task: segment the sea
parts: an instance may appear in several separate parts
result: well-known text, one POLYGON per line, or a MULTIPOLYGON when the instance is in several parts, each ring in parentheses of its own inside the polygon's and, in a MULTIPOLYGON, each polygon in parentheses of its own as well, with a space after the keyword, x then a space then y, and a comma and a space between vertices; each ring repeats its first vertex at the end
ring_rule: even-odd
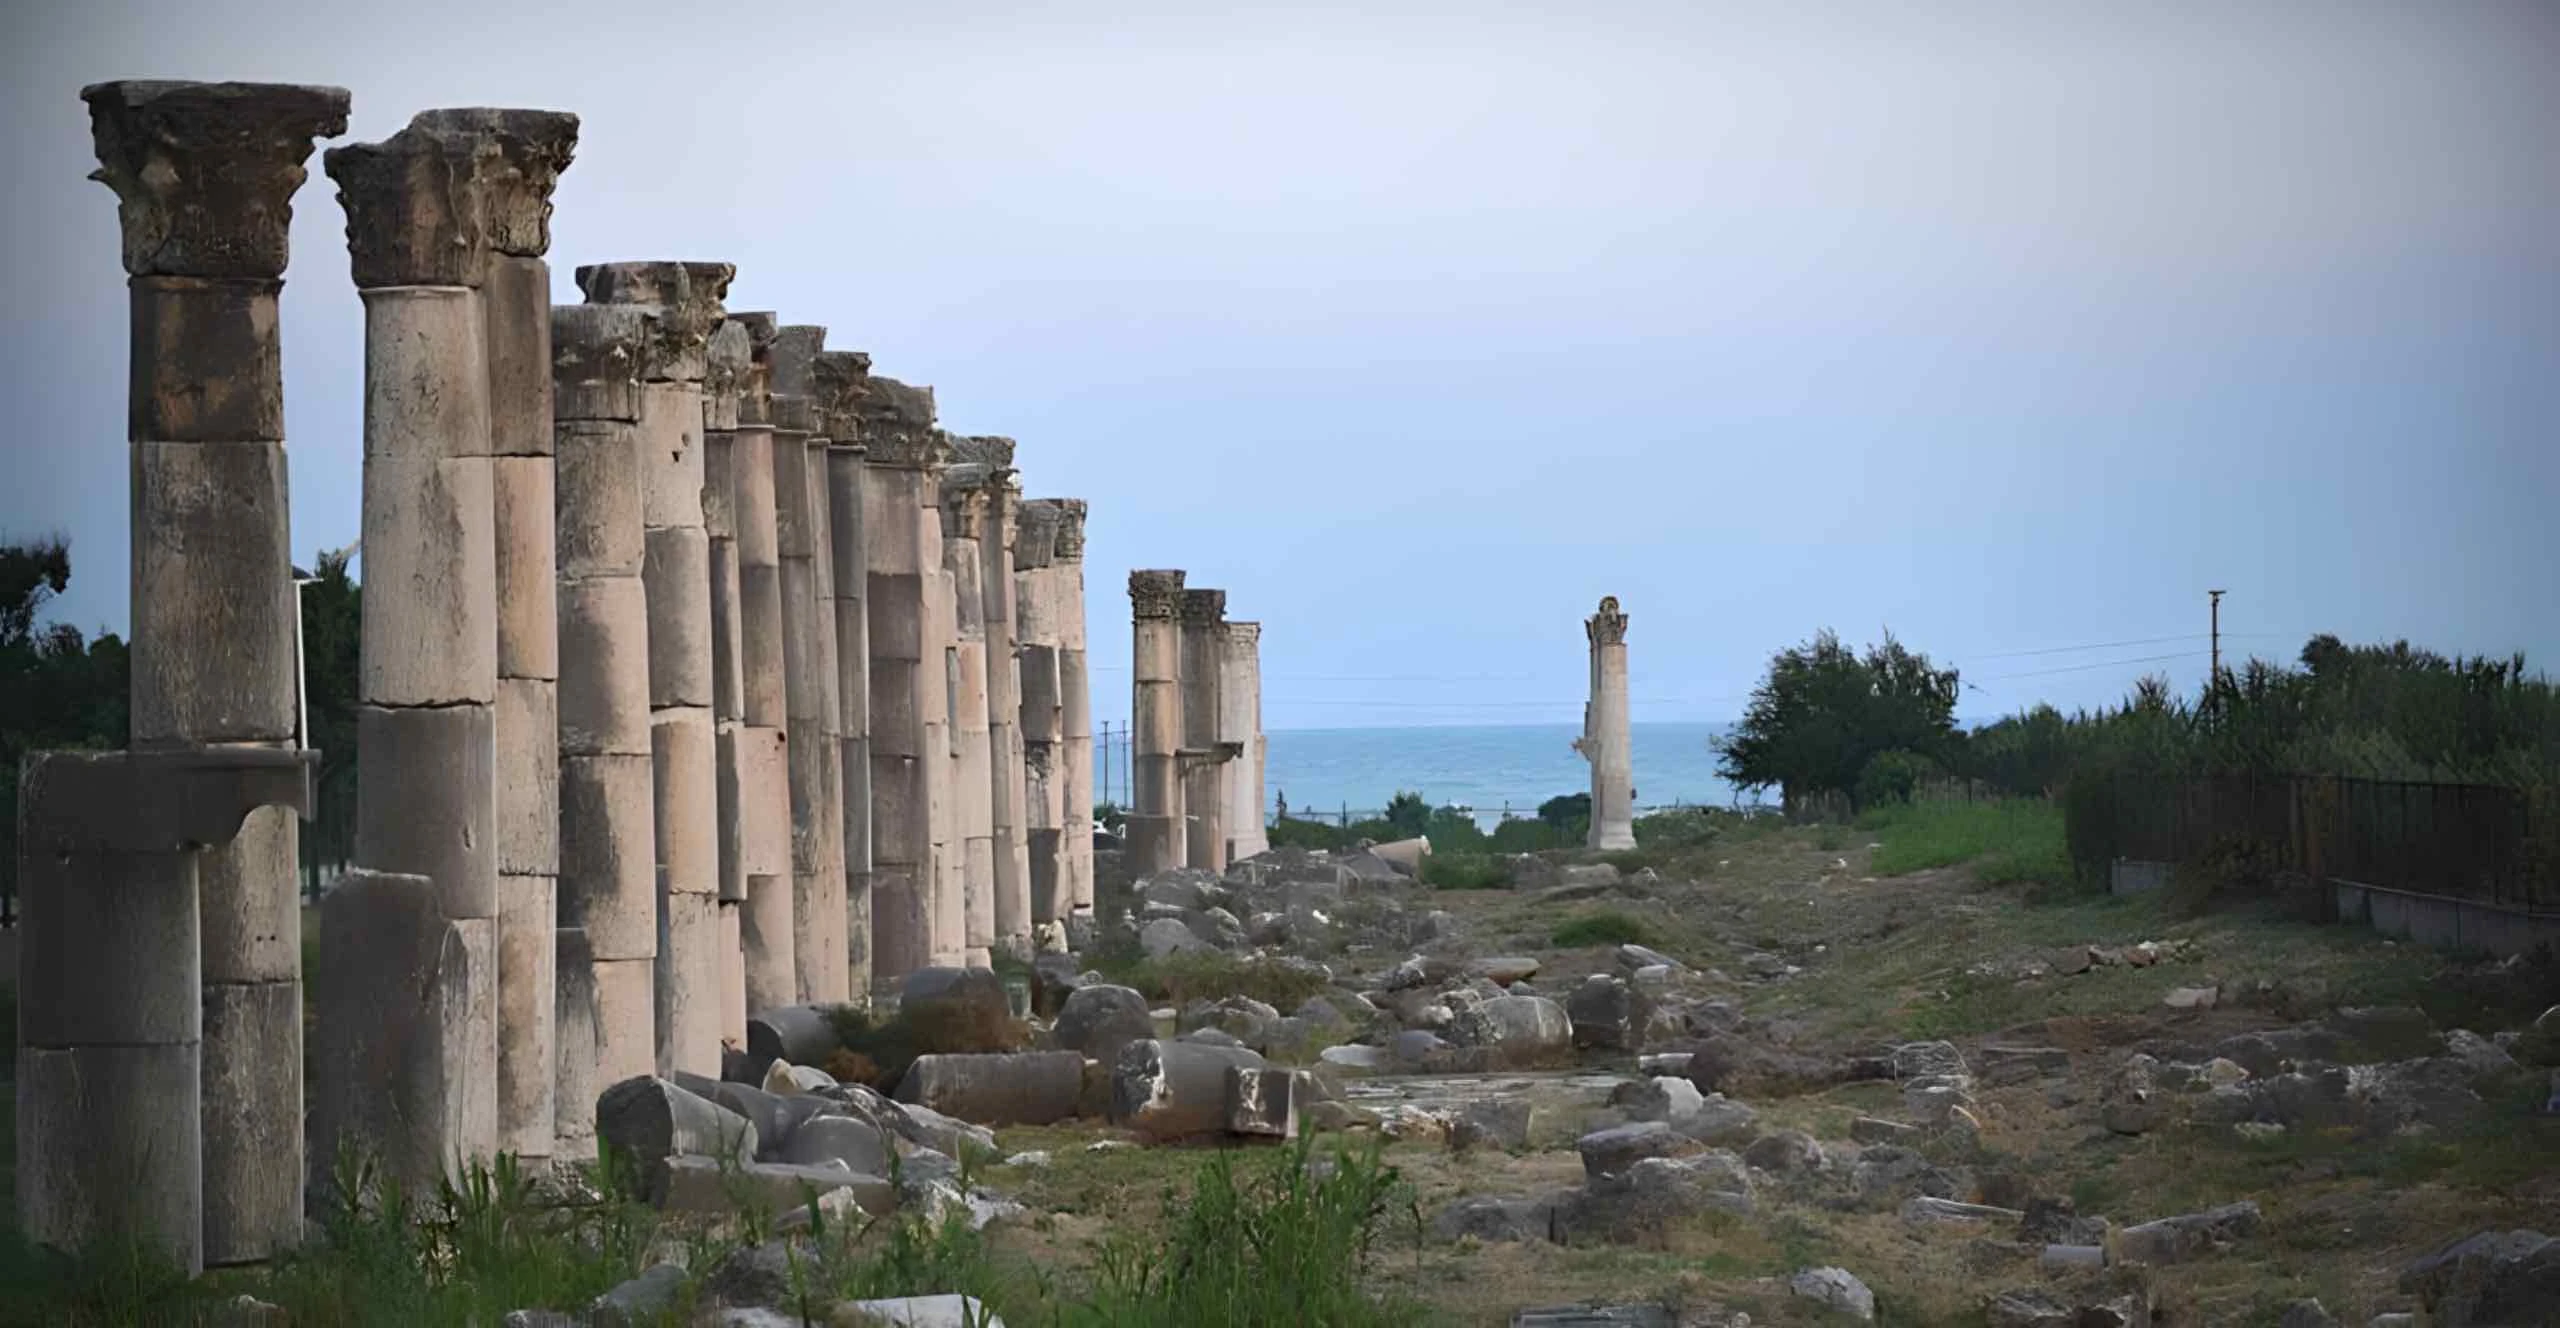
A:
MULTIPOLYGON (((1272 804, 1283 798, 1294 815, 1375 813, 1400 791, 1420 792, 1433 806, 1455 805, 1473 810, 1481 822, 1497 821, 1504 812, 1530 816, 1546 798, 1589 790, 1589 767, 1571 745, 1580 732, 1577 725, 1278 730, 1269 732, 1265 797, 1272 804)), ((1717 775, 1713 742, 1731 726, 1711 723, 1636 723, 1631 726, 1636 803, 1643 809, 1676 804, 1734 806, 1737 791, 1717 775)))

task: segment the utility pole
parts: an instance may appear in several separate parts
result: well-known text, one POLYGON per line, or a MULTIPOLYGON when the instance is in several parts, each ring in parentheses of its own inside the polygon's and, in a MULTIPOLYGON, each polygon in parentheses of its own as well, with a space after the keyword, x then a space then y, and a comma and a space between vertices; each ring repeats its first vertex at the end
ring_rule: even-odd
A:
POLYGON ((2214 704, 2217 708, 2222 678, 2219 644, 2219 601, 2227 591, 2220 589, 2209 590, 2210 633, 2211 641, 2211 668, 2208 691, 2209 704, 2214 704))

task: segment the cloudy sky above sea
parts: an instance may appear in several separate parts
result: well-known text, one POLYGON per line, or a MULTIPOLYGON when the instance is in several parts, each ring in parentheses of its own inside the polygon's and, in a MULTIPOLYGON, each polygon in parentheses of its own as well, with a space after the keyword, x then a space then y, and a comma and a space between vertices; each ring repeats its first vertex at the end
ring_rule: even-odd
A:
MULTIPOLYGON (((354 91, 353 140, 384 138, 425 107, 501 104, 575 110, 585 131, 558 193, 552 259, 562 301, 577 263, 650 257, 734 260, 732 306, 820 324, 887 374, 935 386, 949 428, 1017 436, 1027 492, 1086 497, 1097 719, 1126 716, 1127 569, 1177 565, 1262 623, 1270 727, 1573 721, 1585 686, 1581 619, 1604 593, 1625 601, 1638 720, 1730 718, 1773 651, 1828 625, 1855 641, 1886 631, 1966 670, 1965 714, 2108 702, 2149 669, 2192 686, 2204 671, 2207 588, 2223 588, 2230 650, 2289 656, 2312 631, 2560 661, 2560 150, 2560 9, 2541 3, 2192 2, 1112 5, 274 3, 12 4, 0 50, 3 398, 12 403, 0 534, 68 533, 76 576, 58 614, 85 627, 126 623, 125 308, 113 195, 94 182, 82 83, 126 76, 324 82, 354 91)), ((316 156, 297 205, 283 316, 297 556, 357 535, 362 328, 337 205, 316 156)))

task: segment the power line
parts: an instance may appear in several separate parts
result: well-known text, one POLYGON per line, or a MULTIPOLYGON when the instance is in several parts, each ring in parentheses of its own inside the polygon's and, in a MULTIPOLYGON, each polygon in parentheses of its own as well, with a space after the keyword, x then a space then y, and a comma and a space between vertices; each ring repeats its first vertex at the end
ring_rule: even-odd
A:
POLYGON ((2187 651, 2168 654, 2104 661, 2039 670, 2032 670, 2008 674, 1988 676, 1977 680, 1983 682, 2043 676, 2105 668, 2192 658, 2207 655, 2209 651, 2187 651))

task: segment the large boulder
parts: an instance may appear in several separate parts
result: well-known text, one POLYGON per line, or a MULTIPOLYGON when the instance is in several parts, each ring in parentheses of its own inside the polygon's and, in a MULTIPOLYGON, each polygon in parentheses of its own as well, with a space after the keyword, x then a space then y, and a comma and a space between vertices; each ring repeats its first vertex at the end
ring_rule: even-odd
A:
POLYGON ((1566 1004, 1574 1046, 1579 1049, 1606 1050, 1634 1050, 1639 1044, 1644 1021, 1640 998, 1626 980, 1609 974, 1594 974, 1585 978, 1569 995, 1566 1004))
POLYGON ((1059 1047, 1080 1052, 1088 1058, 1114 1064, 1121 1049, 1132 1042, 1153 1038, 1157 1032, 1148 1001, 1136 990, 1123 986, 1097 984, 1077 989, 1066 996, 1053 1030, 1053 1039, 1059 1047))
POLYGON ((1131 1043, 1123 1049, 1113 1069, 1112 1115, 1115 1121, 1151 1139, 1163 1140, 1215 1134, 1226 1129, 1230 1096, 1229 1071, 1235 1067, 1261 1068, 1264 1059, 1254 1052, 1196 1043, 1151 1039, 1131 1043))
POLYGON ((1693 1083, 1686 1080, 1657 1076, 1623 1083, 1612 1091, 1610 1102, 1638 1120, 1663 1122, 1682 1134, 1713 1144, 1742 1146, 1757 1135, 1755 1111, 1746 1104, 1722 1096, 1701 1094, 1693 1083))
POLYGON ((1661 1122, 1649 1120, 1593 1131, 1579 1138, 1576 1145, 1588 1177, 1596 1182, 1623 1176, 1636 1162, 1646 1158, 1689 1155, 1701 1151, 1704 1145, 1661 1122))
POLYGON ((2464 1328, 2548 1323, 2560 1300, 2560 1240, 2530 1230, 2487 1231, 2451 1243, 2408 1265, 2397 1280, 2400 1291, 2418 1296, 2428 1313, 2427 1322, 2440 1328, 2464 1328))
POLYGON ((1482 1001, 1454 1018, 1450 1026, 1451 1041, 1459 1045, 1486 1047, 1502 1065, 1522 1066, 1569 1059, 1572 1048, 1572 1023, 1563 1008, 1545 997, 1506 995, 1482 1001))
POLYGON ((1159 917, 1145 923, 1139 930, 1139 944, 1149 958, 1161 959, 1179 954, 1212 952, 1215 947, 1201 937, 1179 917, 1159 917))
POLYGON ((655 1201, 665 1193, 665 1165, 672 1156, 691 1155, 734 1160, 753 1160, 759 1147, 754 1125, 746 1118, 687 1091, 672 1082, 652 1076, 638 1076, 613 1085, 599 1095, 596 1112, 598 1143, 611 1154, 637 1161, 644 1194, 655 1201))
POLYGON ((1873 1321, 1875 1317, 1875 1301, 1872 1291, 1859 1279, 1845 1270, 1835 1267, 1818 1267, 1800 1270, 1789 1279, 1789 1288, 1797 1297, 1810 1300, 1837 1314, 1861 1321, 1873 1321))

